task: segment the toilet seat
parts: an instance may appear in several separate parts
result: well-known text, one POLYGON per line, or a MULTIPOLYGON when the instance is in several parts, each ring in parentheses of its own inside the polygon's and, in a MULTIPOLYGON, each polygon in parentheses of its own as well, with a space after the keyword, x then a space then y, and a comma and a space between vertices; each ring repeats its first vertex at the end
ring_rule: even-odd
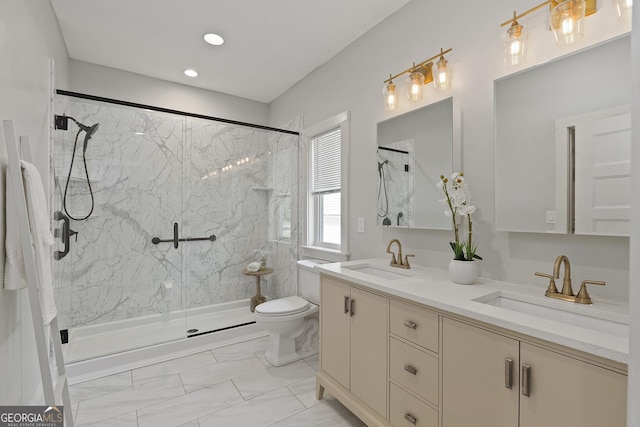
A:
POLYGON ((286 316, 300 313, 309 309, 310 303, 302 298, 295 296, 291 296, 289 297, 273 300, 260 304, 255 308, 255 313, 267 317, 286 316))

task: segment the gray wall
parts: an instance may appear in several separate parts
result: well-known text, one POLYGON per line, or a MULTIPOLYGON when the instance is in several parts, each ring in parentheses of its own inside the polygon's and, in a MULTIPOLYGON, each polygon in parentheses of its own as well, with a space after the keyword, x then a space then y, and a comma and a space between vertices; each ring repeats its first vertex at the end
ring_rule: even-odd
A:
POLYGON ((70 90, 76 92, 154 106, 162 107, 187 112, 258 124, 266 124, 268 115, 268 105, 263 103, 233 96, 152 78, 129 72, 75 60, 70 60, 70 90))
MULTIPOLYGON (((0 69, 0 120, 13 120, 16 135, 29 135, 35 163, 44 179, 48 176, 49 100, 50 74, 49 57, 55 60, 57 86, 66 88, 68 79, 68 60, 65 46, 58 29, 58 25, 49 2, 40 0, 2 0, 0 4, 0 48, 2 65, 0 69)), ((0 405, 28 404, 34 395, 39 381, 39 373, 27 291, 4 291, 0 285, 0 366, 2 370, 0 385, 0 405)), ((4 195, 0 199, 1 224, 0 231, 0 264, 4 264, 4 195)), ((4 142, 0 148, 0 155, 3 171, 6 166, 6 147, 4 142)), ((0 173, 0 181, 4 180, 4 173, 0 173)), ((4 188, 4 182, 0 182, 0 188, 4 188)))
MULTIPOLYGON (((593 291, 597 297, 627 299, 629 277, 628 238, 572 236, 494 232, 494 80, 515 72, 629 32, 630 24, 617 22, 613 2, 598 2, 599 11, 587 19, 584 38, 571 48, 557 48, 546 22, 536 16, 532 17, 529 39, 532 43, 528 61, 521 67, 507 67, 503 62, 501 40, 504 29, 498 25, 512 13, 514 2, 507 0, 485 2, 414 0, 375 27, 295 85, 271 104, 269 111, 271 124, 279 123, 298 114, 304 114, 306 127, 345 110, 351 111, 351 148, 349 170, 349 246, 352 259, 376 256, 385 257, 386 242, 397 236, 408 251, 416 254, 415 264, 445 268, 452 256, 448 243, 452 232, 442 231, 389 229, 376 227, 376 122, 453 95, 462 113, 462 167, 478 210, 474 217, 474 235, 479 241, 480 276, 538 285, 543 289, 546 283, 533 275, 537 271, 550 271, 556 256, 565 253, 570 259, 575 280, 602 278, 608 286, 593 291), (454 49, 447 58, 454 67, 452 90, 440 93, 429 86, 422 101, 409 107, 407 99, 395 112, 386 112, 382 100, 383 80, 391 73, 397 73, 437 53, 441 47, 454 49), (357 217, 365 217, 365 233, 357 233, 357 217)), ((602 64, 603 72, 611 64, 602 64)))

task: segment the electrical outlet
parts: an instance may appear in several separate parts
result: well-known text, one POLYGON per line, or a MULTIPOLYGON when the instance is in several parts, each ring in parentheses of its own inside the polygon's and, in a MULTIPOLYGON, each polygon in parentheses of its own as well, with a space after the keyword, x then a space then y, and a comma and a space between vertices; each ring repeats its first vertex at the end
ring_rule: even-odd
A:
POLYGON ((360 233, 364 233, 365 231, 365 218, 363 217, 358 217, 357 222, 357 231, 360 233))
POLYGON ((546 211, 546 223, 549 224, 555 224, 555 211, 546 211))

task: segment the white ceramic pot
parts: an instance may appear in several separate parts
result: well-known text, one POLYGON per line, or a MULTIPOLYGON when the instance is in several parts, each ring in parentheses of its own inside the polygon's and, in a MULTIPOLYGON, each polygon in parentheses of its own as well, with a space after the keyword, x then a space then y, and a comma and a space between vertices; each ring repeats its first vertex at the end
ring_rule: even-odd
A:
POLYGON ((451 280, 455 283, 464 285, 468 285, 473 284, 477 276, 477 266, 475 261, 469 261, 451 260, 449 267, 449 273, 451 280))

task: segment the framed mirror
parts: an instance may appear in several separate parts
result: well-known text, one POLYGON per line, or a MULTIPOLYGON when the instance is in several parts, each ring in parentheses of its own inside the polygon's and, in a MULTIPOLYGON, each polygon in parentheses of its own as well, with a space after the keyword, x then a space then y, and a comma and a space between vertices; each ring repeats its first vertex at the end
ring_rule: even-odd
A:
POLYGON ((628 35, 495 81, 495 151, 496 155, 495 198, 496 231, 504 231, 617 235, 628 235, 630 214, 630 128, 631 80, 630 39, 628 35))
POLYGON ((377 123, 377 168, 378 174, 377 197, 377 222, 378 226, 450 230, 452 221, 444 215, 444 208, 439 201, 443 196, 440 189, 436 187, 441 175, 448 176, 460 167, 460 115, 455 106, 453 98, 448 98, 381 122, 377 123))

